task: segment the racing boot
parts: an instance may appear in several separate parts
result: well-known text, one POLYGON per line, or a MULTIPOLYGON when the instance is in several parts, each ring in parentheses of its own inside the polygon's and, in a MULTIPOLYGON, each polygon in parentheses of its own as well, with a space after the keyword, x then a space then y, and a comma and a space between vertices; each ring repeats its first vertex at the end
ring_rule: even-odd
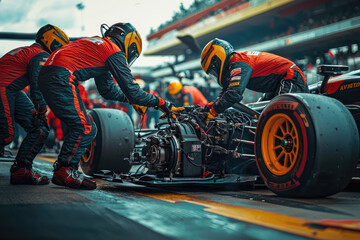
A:
POLYGON ((49 181, 48 177, 44 176, 42 176, 33 170, 31 166, 23 165, 19 164, 16 162, 11 166, 10 173, 10 183, 13 184, 21 184, 40 185, 44 185, 49 184, 50 181, 49 181))
POLYGON ((52 179, 52 183, 62 186, 66 186, 68 187, 81 189, 90 190, 96 189, 96 182, 86 177, 77 170, 79 168, 75 167, 62 165, 57 162, 55 162, 54 167, 54 173, 52 179))

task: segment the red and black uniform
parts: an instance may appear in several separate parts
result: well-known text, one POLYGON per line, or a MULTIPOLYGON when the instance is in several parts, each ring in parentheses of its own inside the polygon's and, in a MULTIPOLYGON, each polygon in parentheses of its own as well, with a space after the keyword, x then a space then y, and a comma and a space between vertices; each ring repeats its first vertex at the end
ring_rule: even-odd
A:
POLYGON ((229 69, 225 74, 221 83, 223 88, 219 96, 215 101, 213 105, 213 109, 216 113, 220 113, 234 104, 240 102, 245 88, 259 92, 266 93, 273 96, 285 93, 294 92, 309 92, 309 90, 303 72, 291 61, 285 58, 270 53, 251 51, 247 51, 243 52, 235 53, 230 59, 229 69))
POLYGON ((200 90, 199 91, 196 87, 190 86, 184 86, 182 90, 181 90, 184 96, 183 97, 183 101, 185 106, 188 105, 199 105, 203 107, 208 103, 207 99, 204 97, 200 90))
POLYGON ((200 90, 195 87, 191 86, 183 86, 183 87, 179 93, 175 94, 175 96, 172 96, 172 100, 176 107, 177 106, 184 106, 195 105, 199 105, 203 107, 208 103, 207 99, 203 95, 200 90))
POLYGON ((27 134, 20 147, 15 160, 20 164, 22 163, 26 165, 31 166, 34 158, 44 145, 49 132, 47 123, 45 118, 37 118, 37 116, 44 116, 46 109, 46 104, 41 93, 38 88, 38 78, 39 72, 49 55, 39 44, 35 43, 33 45, 14 49, 3 56, 0 60, 0 147, 8 144, 12 142, 14 137, 14 122, 19 123, 25 130, 27 134), (22 90, 30 84, 30 100, 22 90))
POLYGON ((134 79, 127 64, 125 53, 114 43, 110 39, 97 37, 81 38, 73 42, 52 53, 41 71, 39 79, 39 86, 47 103, 56 116, 66 124, 69 129, 69 133, 65 138, 61 151, 58 158, 58 162, 63 165, 70 165, 77 167, 86 147, 92 140, 96 132, 96 125, 92 123, 87 115, 77 87, 79 81, 84 81, 94 77, 96 85, 99 92, 105 99, 114 100, 122 102, 127 98, 131 103, 146 106, 153 107, 159 105, 159 98, 149 94, 141 90, 138 84, 134 83, 134 79), (113 81, 113 77, 115 78, 120 88, 113 81))

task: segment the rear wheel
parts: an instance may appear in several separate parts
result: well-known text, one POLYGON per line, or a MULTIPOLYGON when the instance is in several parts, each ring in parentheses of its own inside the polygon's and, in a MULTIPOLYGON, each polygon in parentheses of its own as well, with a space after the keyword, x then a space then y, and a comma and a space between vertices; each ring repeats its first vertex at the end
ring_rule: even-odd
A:
POLYGON ((355 122, 351 114, 342 103, 335 99, 319 95, 309 94, 285 94, 277 97, 269 103, 262 113, 257 126, 255 141, 256 163, 264 181, 271 190, 280 196, 295 197, 322 197, 334 194, 345 188, 351 180, 352 174, 355 169, 359 154, 359 136, 355 122))
POLYGON ((85 153, 80 160, 80 165, 85 174, 92 175, 101 170, 110 170, 119 173, 127 173, 130 169, 131 165, 127 158, 129 158, 130 154, 134 147, 134 130, 132 122, 129 116, 125 112, 114 109, 94 109, 88 112, 90 117, 95 123, 97 127, 97 133, 96 137, 86 149, 85 153))

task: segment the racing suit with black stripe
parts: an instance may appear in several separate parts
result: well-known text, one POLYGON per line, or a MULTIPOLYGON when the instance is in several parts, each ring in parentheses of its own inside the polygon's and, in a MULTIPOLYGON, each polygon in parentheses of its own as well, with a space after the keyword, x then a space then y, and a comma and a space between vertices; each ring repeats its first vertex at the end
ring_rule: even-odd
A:
POLYGON ((58 157, 58 163, 65 166, 77 167, 87 145, 90 144, 96 133, 96 126, 88 117, 77 86, 79 81, 85 81, 91 78, 95 78, 95 83, 99 92, 105 99, 123 102, 128 100, 130 103, 150 107, 154 107, 159 105, 159 98, 145 92, 136 84, 127 63, 125 53, 119 49, 119 47, 108 38, 94 37, 89 37, 77 40, 52 53, 42 69, 39 78, 39 86, 47 103, 55 115, 67 125, 69 132, 65 138, 61 151, 58 157), (114 77, 119 86, 113 81, 114 77))
POLYGON ((0 60, 0 147, 10 144, 13 140, 14 136, 14 122, 19 123, 25 130, 27 134, 20 147, 15 160, 20 164, 31 166, 34 158, 39 153, 45 142, 49 132, 47 123, 45 118, 39 116, 45 116, 46 108, 46 104, 38 87, 38 77, 41 67, 45 62, 49 55, 39 44, 35 43, 33 45, 14 49, 3 56, 0 60), (30 85, 30 100, 26 94, 21 90, 30 85))
POLYGON ((222 112, 233 105, 234 103, 238 103, 243 99, 242 94, 246 88, 259 92, 266 93, 272 97, 280 94, 292 92, 309 92, 309 90, 303 72, 291 61, 285 58, 270 53, 251 51, 253 52, 247 51, 243 52, 235 53, 230 57, 229 67, 223 75, 220 84, 222 87, 222 91, 212 105, 211 111, 216 114, 222 112))

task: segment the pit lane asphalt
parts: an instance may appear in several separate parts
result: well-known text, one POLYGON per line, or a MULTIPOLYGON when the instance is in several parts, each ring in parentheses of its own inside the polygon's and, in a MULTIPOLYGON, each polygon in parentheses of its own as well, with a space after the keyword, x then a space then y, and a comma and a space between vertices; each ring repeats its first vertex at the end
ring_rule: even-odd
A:
MULTIPOLYGON (((349 239, 360 239, 360 182, 354 181, 345 191, 323 199, 290 199, 278 197, 263 186, 257 186, 253 189, 241 186, 236 188, 220 187, 184 187, 158 188, 109 182, 97 179, 98 190, 90 191, 71 189, 51 184, 44 186, 9 185, 9 176, 10 162, 0 162, 0 239, 160 239, 349 239)), ((34 167, 40 173, 51 177, 54 158, 40 156, 34 162, 34 167)))

